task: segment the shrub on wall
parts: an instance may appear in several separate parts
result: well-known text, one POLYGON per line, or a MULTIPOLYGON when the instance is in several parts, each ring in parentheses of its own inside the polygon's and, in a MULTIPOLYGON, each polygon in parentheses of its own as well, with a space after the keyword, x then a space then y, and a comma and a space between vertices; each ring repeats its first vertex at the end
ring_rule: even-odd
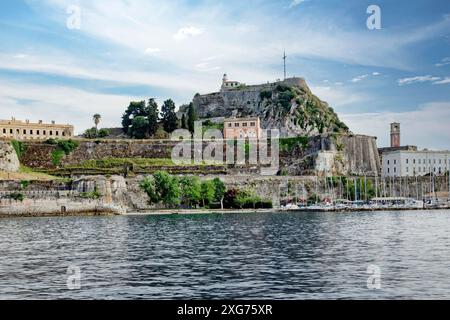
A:
POLYGON ((30 184, 30 181, 26 180, 22 180, 20 183, 22 189, 26 189, 30 184))
POLYGON ((80 194, 80 197, 87 199, 91 199, 95 200, 101 198, 102 195, 101 194, 98 190, 97 185, 95 185, 94 190, 91 192, 84 192, 80 194))
POLYGON ((15 192, 10 195, 11 199, 15 200, 16 201, 21 201, 21 203, 24 199, 25 198, 23 194, 19 192, 15 192))
POLYGON ((281 138, 279 139, 280 151, 285 152, 292 152, 297 146, 304 150, 307 148, 309 140, 307 136, 297 136, 299 137, 281 138))
POLYGON ((15 151, 19 159, 20 160, 22 156, 26 149, 26 147, 21 141, 13 140, 12 139, 11 144, 15 151))
POLYGON ((56 149, 57 150, 53 150, 51 154, 52 162, 54 166, 59 166, 61 163, 61 161, 65 154, 64 151, 56 149))
POLYGON ((76 141, 70 139, 68 140, 61 140, 49 139, 45 141, 48 144, 55 145, 57 146, 55 150, 53 150, 51 154, 52 162, 54 166, 59 166, 61 163, 62 158, 66 155, 68 155, 74 151, 79 145, 80 144, 76 141))

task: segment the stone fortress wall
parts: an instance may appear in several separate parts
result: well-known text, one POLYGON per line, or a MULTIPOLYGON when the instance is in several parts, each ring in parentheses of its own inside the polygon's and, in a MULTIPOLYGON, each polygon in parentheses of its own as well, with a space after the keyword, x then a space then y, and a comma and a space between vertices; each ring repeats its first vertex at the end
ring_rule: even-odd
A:
POLYGON ((16 172, 19 171, 20 165, 20 163, 17 155, 14 149, 9 141, 0 141, 0 171, 12 172, 16 172))
MULTIPOLYGON (((376 139, 372 137, 359 135, 342 135, 338 139, 328 134, 310 138, 306 149, 295 148, 294 150, 280 150, 279 158, 280 162, 280 170, 286 169, 289 175, 303 175, 326 174, 372 175, 380 170, 379 156, 376 150, 376 139)), ((78 148, 69 155, 64 157, 61 162, 61 166, 79 164, 92 159, 117 158, 133 158, 170 159, 172 155, 172 149, 180 142, 167 140, 102 140, 98 141, 80 140, 78 148)), ((24 141, 25 150, 20 160, 25 166, 37 169, 55 168, 52 162, 52 154, 56 146, 37 141, 24 141)), ((229 167, 229 173, 254 174, 261 174, 261 166, 245 165, 237 168, 229 167)), ((211 142, 203 141, 203 149, 211 142)), ((223 155, 227 153, 225 147, 223 155)))

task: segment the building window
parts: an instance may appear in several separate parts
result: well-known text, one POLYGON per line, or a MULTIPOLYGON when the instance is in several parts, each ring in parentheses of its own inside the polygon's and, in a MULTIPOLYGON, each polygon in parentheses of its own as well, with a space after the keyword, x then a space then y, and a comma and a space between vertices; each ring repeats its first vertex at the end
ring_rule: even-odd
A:
POLYGON ((62 135, 63 136, 65 136, 65 132, 63 130, 62 135))
POLYGON ((5 135, 6 133, 6 129, 4 127, 3 132, 5 135))
POLYGON ((235 123, 235 127, 239 127, 239 123, 235 123))
POLYGON ((409 167, 406 167, 406 172, 409 172, 409 167))
POLYGON ((10 129, 10 134, 13 134, 13 129, 10 129))
POLYGON ((387 159, 387 165, 391 164, 390 163, 389 159, 388 161, 387 159))
POLYGON ((243 127, 247 127, 247 123, 245 121, 243 124, 243 127))
POLYGON ((420 160, 419 158, 418 163, 421 164, 421 159, 420 160))
POLYGON ((394 173, 396 173, 396 167, 394 167, 394 173))
POLYGON ((40 135, 40 130, 37 130, 36 133, 38 135, 40 135))
POLYGON ((250 125, 250 126, 255 127, 256 125, 256 123, 255 122, 251 122, 250 125))
POLYGON ((59 131, 57 131, 55 132, 56 136, 59 136, 59 131))
POLYGON ((387 168, 387 173, 390 173, 390 168, 387 168))
POLYGON ((413 164, 417 163, 416 162, 415 158, 414 160, 413 158, 413 164))
POLYGON ((396 164, 396 160, 394 160, 394 166, 396 164))
POLYGON ((229 122, 228 127, 232 127, 232 123, 230 123, 229 122))
POLYGON ((410 163, 409 162, 409 159, 406 159, 406 164, 410 163))
POLYGON ((46 135, 46 130, 43 130, 43 135, 46 135))
POLYGON ((30 134, 33 135, 33 130, 30 130, 30 134))
POLYGON ((53 135, 53 131, 51 129, 49 133, 51 135, 53 135))

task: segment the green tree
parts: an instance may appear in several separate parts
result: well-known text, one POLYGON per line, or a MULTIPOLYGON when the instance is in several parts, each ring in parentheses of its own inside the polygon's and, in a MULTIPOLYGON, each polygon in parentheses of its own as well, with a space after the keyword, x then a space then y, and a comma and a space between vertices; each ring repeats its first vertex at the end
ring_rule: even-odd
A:
POLYGON ((181 128, 184 129, 188 129, 187 124, 186 117, 184 113, 183 113, 181 121, 181 128))
POLYGON ((155 100, 153 99, 149 99, 147 109, 147 119, 149 124, 148 127, 148 136, 152 136, 157 132, 158 128, 158 106, 155 100))
POLYGON ((98 138, 102 138, 107 137, 110 133, 110 131, 108 129, 104 128, 103 128, 99 130, 98 133, 98 138))
POLYGON ((194 126, 196 119, 197 121, 197 116, 195 108, 192 102, 189 105, 188 111, 188 115, 187 122, 188 128, 190 132, 194 132, 194 126))
POLYGON ((215 186, 212 180, 206 180, 208 181, 203 181, 201 184, 201 196, 203 207, 210 203, 214 200, 215 192, 215 186))
POLYGON ((183 177, 180 181, 181 192, 182 194, 182 199, 183 203, 190 207, 199 203, 201 199, 201 185, 200 181, 198 177, 183 177))
POLYGON ((156 191, 155 186, 155 180, 151 177, 147 177, 142 180, 140 184, 140 188, 146 192, 149 198, 149 203, 154 204, 158 203, 160 200, 159 196, 156 191))
POLYGON ((87 139, 93 139, 97 138, 97 131, 95 127, 88 129, 83 133, 83 137, 87 139))
POLYGON ((148 120, 143 116, 138 116, 134 118, 133 117, 132 123, 129 129, 129 133, 130 137, 138 139, 143 139, 147 137, 147 135, 149 124, 148 120))
POLYGON ((90 139, 103 138, 109 135, 110 133, 108 129, 103 128, 99 130, 96 130, 98 129, 94 127, 89 129, 88 129, 83 133, 83 137, 87 139, 90 139))
POLYGON ((163 171, 158 171, 153 174, 152 179, 148 178, 144 179, 141 183, 141 188, 146 192, 149 197, 150 203, 158 204, 159 203, 163 203, 165 207, 169 208, 178 206, 180 203, 180 197, 181 193, 179 185, 178 179, 163 171))
POLYGON ((129 106, 128 107, 124 113, 122 117, 122 126, 124 133, 130 135, 130 128, 132 124, 133 119, 139 116, 148 117, 148 109, 145 103, 145 101, 141 101, 139 102, 130 102, 129 106))
POLYGON ((99 114, 95 114, 93 115, 93 119, 95 126, 95 127, 98 132, 98 126, 101 120, 101 115, 99 114))
POLYGON ((175 111, 175 103, 170 99, 164 102, 162 107, 161 110, 161 117, 163 126, 165 131, 169 133, 171 133, 175 130, 177 129, 178 124, 178 120, 175 111))
POLYGON ((214 178, 212 181, 214 185, 214 201, 220 202, 221 204, 221 209, 225 208, 224 207, 224 197, 226 192, 226 188, 224 183, 223 182, 223 181, 218 178, 214 178))

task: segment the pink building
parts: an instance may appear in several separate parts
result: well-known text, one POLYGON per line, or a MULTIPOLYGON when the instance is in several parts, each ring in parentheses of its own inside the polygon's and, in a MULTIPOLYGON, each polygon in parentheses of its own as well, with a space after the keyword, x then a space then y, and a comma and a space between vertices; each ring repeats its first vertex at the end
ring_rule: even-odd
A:
POLYGON ((247 118, 232 118, 224 120, 224 139, 231 139, 235 138, 239 139, 243 139, 247 138, 252 139, 259 139, 261 134, 260 118, 256 117, 251 117, 247 118))

